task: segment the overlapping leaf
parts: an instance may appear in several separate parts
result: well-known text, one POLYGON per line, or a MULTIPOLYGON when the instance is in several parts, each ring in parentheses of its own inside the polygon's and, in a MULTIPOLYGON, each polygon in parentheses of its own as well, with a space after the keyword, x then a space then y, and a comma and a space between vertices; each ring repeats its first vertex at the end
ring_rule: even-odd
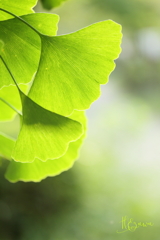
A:
MULTIPOLYGON (((84 132, 82 125, 78 122, 72 119, 67 118, 54 113, 42 108, 30 99, 19 89, 19 91, 22 103, 21 129, 13 150, 12 157, 15 161, 22 162, 32 162, 36 159, 40 159, 42 161, 46 161, 49 159, 53 159, 58 158, 64 155, 68 149, 69 143, 75 141, 80 138, 80 137, 84 132)), ((8 68, 6 67, 10 73, 12 77, 12 75, 8 68)))
POLYGON ((78 150, 81 144, 84 137, 85 133, 82 129, 82 123, 84 126, 84 130, 86 130, 86 120, 83 112, 76 112, 72 115, 70 119, 56 114, 43 109, 31 100, 19 90, 22 101, 23 111, 22 122, 22 126, 20 134, 18 139, 14 147, 14 141, 2 134, 0 136, 0 144, 2 144, 3 148, 1 148, 0 155, 9 159, 12 154, 14 158, 14 152, 21 157, 23 162, 25 158, 30 161, 33 156, 34 158, 35 162, 31 163, 21 163, 13 161, 10 164, 6 174, 6 177, 9 181, 14 182, 21 180, 26 181, 39 181, 44 178, 48 176, 53 176, 58 174, 66 170, 72 166, 74 161, 78 154, 78 150), (45 155, 47 162, 42 162, 37 158, 38 154, 42 154, 40 157, 41 161, 45 155), (59 159, 50 160, 49 157, 56 157, 58 156, 53 154, 59 154, 60 151, 59 159), (67 143, 70 147, 68 149, 67 143), (81 134, 83 136, 80 138, 81 134), (79 139, 76 141, 74 140, 79 139), (62 153, 61 148, 63 151, 62 153))
MULTIPOLYGON (((40 63, 30 94, 31 98, 43 107, 49 110, 66 116, 71 114, 74 109, 83 110, 89 108, 92 102, 98 98, 100 94, 100 84, 104 84, 108 81, 108 77, 114 68, 115 65, 113 60, 117 58, 120 52, 121 32, 120 34, 121 26, 111 21, 104 21, 90 26, 74 33, 62 36, 50 37, 40 34, 42 43, 42 49, 40 63), (54 95, 52 94, 54 90, 54 95)), ((30 48, 30 52, 28 62, 28 66, 25 68, 30 70, 25 74, 26 78, 22 77, 22 73, 24 76, 24 68, 20 71, 15 71, 15 66, 11 70, 16 77, 17 81, 25 82, 33 76, 39 56, 30 48), (35 60, 35 64, 33 64, 33 60, 35 60)), ((7 58, 5 53, 5 60, 9 66, 12 66, 10 58, 7 58)), ((32 29, 29 36, 36 36, 32 29)), ((29 28, 20 22, 21 28, 29 28)), ((22 61, 26 55, 26 52, 24 52, 22 61)), ((3 33, 1 39, 5 42, 4 36, 2 39, 3 33)), ((6 43, 6 48, 10 50, 6 43)), ((14 28, 11 26, 10 31, 14 28)), ((12 44, 13 49, 14 44, 12 44)))
MULTIPOLYGON (((5 175, 8 180, 12 182, 16 182, 21 180, 24 181, 34 181, 36 182, 41 180, 47 177, 48 176, 54 176, 61 173, 63 171, 65 171, 72 167, 73 164, 75 160, 78 156, 78 152, 79 148, 82 143, 85 136, 85 132, 81 137, 81 138, 74 142, 71 142, 67 151, 63 156, 57 159, 51 160, 49 160, 45 162, 43 162, 37 159, 32 163, 22 163, 16 162, 12 160, 9 166, 5 175)), ((86 119, 83 112, 74 112, 71 118, 75 120, 79 121, 83 124, 85 131, 86 129, 86 119)), ((10 147, 11 151, 13 150, 10 147)))
MULTIPOLYGON (((20 91, 22 101, 23 109, 22 126, 12 154, 13 158, 17 161, 26 162, 33 162, 37 158, 43 161, 47 161, 48 159, 52 159, 57 158, 65 154, 67 150, 69 143, 78 139, 82 135, 83 131, 81 124, 78 122, 73 120, 48 111, 39 106, 31 100, 20 91)), ((12 74, 9 73, 8 68, 12 73, 12 68, 10 69, 10 66, 13 66, 12 60, 9 65, 10 55, 7 59, 3 59, 2 63, 7 74, 10 75, 11 84, 13 84, 12 74)), ((5 43, 2 53, 2 59, 6 54, 5 47, 9 54, 9 48, 7 45, 7 37, 6 39, 2 33, 1 37, 5 43)), ((7 27, 2 29, 5 31, 8 27, 10 33, 12 30, 12 24, 7 24, 7 27)), ((50 30, 50 34, 54 34, 52 29, 52 33, 50 30)), ((7 21, 13 22, 13 20, 9 20, 7 21)), ((25 27, 27 26, 20 23, 25 27)), ((12 44, 9 45, 13 48, 12 44)), ((16 65, 13 69, 16 69, 16 65)), ((33 23, 36 25, 36 22, 33 23)), ((56 19, 57 22, 57 16, 56 19)), ((3 23, 6 24, 6 22, 3 23)))
POLYGON ((23 112, 21 129, 17 140, 12 154, 12 158, 16 161, 21 162, 33 162, 37 158, 42 161, 46 161, 49 159, 53 159, 58 158, 65 154, 67 150, 69 143, 78 139, 83 134, 83 130, 82 125, 78 122, 74 120, 67 118, 44 109, 38 105, 21 92, 20 93, 22 101, 22 112, 23 112))
POLYGON ((41 57, 39 67, 32 86, 29 96, 40 105, 49 110, 65 116, 70 115, 74 109, 83 110, 89 108, 92 102, 98 98, 100 94, 100 84, 105 84, 108 80, 109 75, 114 69, 115 65, 113 60, 117 58, 120 52, 121 32, 121 26, 110 20, 97 23, 71 34, 52 37, 41 35, 42 47, 41 57))

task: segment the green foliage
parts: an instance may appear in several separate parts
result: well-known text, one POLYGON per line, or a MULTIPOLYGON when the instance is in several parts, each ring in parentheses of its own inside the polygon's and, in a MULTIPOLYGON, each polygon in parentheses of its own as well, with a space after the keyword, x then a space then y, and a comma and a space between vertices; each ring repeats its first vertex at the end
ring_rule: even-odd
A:
MULTIPOLYGON (((6 175, 5 175, 8 180, 12 182, 15 182, 19 180, 27 181, 31 181, 31 180, 36 182, 41 180, 48 176, 54 176, 58 174, 63 170, 64 171, 70 168, 73 164, 75 160, 78 156, 78 151, 82 143, 85 136, 85 134, 83 134, 79 139, 75 141, 70 143, 68 148, 65 154, 59 158, 52 160, 47 160, 46 162, 42 162, 42 161, 36 158, 32 163, 22 163, 14 161, 11 161, 11 162, 7 170, 6 175)), ((86 130, 86 119, 83 111, 76 111, 72 114, 71 118, 74 120, 79 119, 80 123, 81 122, 84 126, 86 130)), ((9 141, 10 147, 10 155, 14 146, 13 145, 13 141, 9 140, 10 139, 3 138, 4 143, 6 142, 4 141, 9 141)), ((53 144, 53 139, 51 139, 51 144, 53 144)), ((48 138, 46 142, 47 144, 49 143, 48 138)))
POLYGON ((105 84, 108 80, 109 73, 114 70, 114 64, 113 59, 118 58, 119 46, 116 41, 119 37, 119 25, 109 20, 110 21, 99 22, 81 30, 71 34, 54 37, 50 37, 41 35, 42 43, 42 49, 40 63, 29 96, 35 101, 43 107, 51 111, 67 116, 71 114, 74 109, 83 110, 88 108, 93 101, 99 97, 100 93, 100 84, 105 84), (48 79, 44 85, 43 83, 43 79, 48 79))
POLYGON ((78 156, 78 151, 86 134, 86 120, 84 112, 100 95, 100 84, 104 84, 108 81, 108 77, 115 67, 114 61, 118 56, 120 52, 121 32, 121 26, 110 20, 97 23, 71 34, 56 36, 58 16, 53 14, 33 13, 31 7, 35 5, 35 1, 27 0, 20 4, 16 1, 9 5, 7 0, 0 4, 1 11, 0 20, 0 51, 0 74, 1 78, 0 85, 0 121, 4 121, 11 120, 15 114, 19 114, 21 125, 20 131, 17 139, 12 139, 4 133, 0 134, 0 155, 5 158, 11 161, 6 173, 6 177, 9 181, 14 182, 21 180, 26 181, 39 181, 48 176, 54 176, 70 168, 75 160, 78 156))
POLYGON ((22 124, 20 133, 15 145, 14 149, 12 153, 12 156, 15 161, 22 162, 32 162, 37 158, 42 161, 46 161, 49 159, 55 159, 60 157, 64 155, 67 150, 69 143, 76 140, 81 136, 83 132, 82 125, 78 122, 73 120, 49 111, 41 107, 26 96, 21 92, 20 93, 23 107, 22 108, 22 124), (29 151, 25 150, 29 149, 29 151))

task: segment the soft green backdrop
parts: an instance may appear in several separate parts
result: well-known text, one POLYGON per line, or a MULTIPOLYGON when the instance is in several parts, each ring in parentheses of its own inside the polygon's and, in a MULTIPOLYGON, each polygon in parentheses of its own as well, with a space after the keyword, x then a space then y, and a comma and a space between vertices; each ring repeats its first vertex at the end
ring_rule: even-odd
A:
MULTIPOLYGON (((159 24, 160 4, 158 0, 129 0, 70 0, 52 11, 60 15, 59 34, 69 33, 97 21, 112 19, 122 24, 124 37, 122 47, 123 51, 119 60, 116 61, 117 67, 111 76, 108 84, 102 87, 102 97, 92 105, 91 109, 87 111, 89 128, 88 136, 82 149, 80 157, 72 169, 56 177, 44 180, 40 183, 20 183, 12 184, 5 180, 3 176, 7 163, 1 161, 0 186, 0 240, 82 240, 120 240, 159 239, 160 231, 160 192, 159 188, 160 178, 160 106, 159 102, 160 76, 160 35, 159 24), (154 227, 142 227, 133 232, 117 233, 116 231, 121 229, 121 218, 126 215, 138 222, 154 222, 154 227)), ((16 119, 11 123, 0 123, 0 130, 4 129, 15 137, 18 127, 18 120, 16 119)), ((39 3, 36 11, 44 11, 39 3)))

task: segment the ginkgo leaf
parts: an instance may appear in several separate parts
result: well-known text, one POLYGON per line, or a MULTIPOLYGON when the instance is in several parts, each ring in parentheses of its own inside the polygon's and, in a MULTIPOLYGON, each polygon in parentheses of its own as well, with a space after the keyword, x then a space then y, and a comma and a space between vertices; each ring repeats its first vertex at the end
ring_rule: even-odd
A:
POLYGON ((18 162, 33 162, 37 158, 42 161, 46 161, 49 159, 53 159, 61 157, 66 152, 70 142, 75 141, 80 138, 83 133, 83 129, 81 124, 74 120, 67 118, 44 109, 38 105, 26 96, 21 92, 20 93, 22 101, 22 113, 23 111, 22 124, 21 129, 12 154, 13 159, 18 162))
POLYGON ((41 0, 43 7, 47 9, 47 10, 51 10, 53 8, 57 7, 62 4, 62 3, 66 1, 67 0, 41 0))
POLYGON ((60 158, 53 160, 48 160, 45 162, 43 162, 37 159, 33 161, 35 162, 29 163, 24 163, 16 162, 12 160, 7 169, 5 176, 8 180, 12 182, 23 181, 27 182, 28 181, 32 181, 37 182, 47 177, 48 176, 54 176, 59 174, 62 172, 67 170, 72 167, 75 160, 78 156, 78 150, 80 146, 82 143, 82 139, 77 140, 77 141, 70 143, 69 147, 65 155, 60 158))
MULTIPOLYGON (((16 86, 10 85, 10 86, 0 89, 0 121, 7 121, 12 120, 15 115, 16 115, 17 111, 21 111, 22 108, 21 101, 18 90, 16 86)), ((20 85, 21 90, 23 90, 23 92, 27 92, 28 86, 26 85, 20 85)))
MULTIPOLYGON (((7 10, 17 15, 18 16, 19 16, 34 12, 32 9, 36 4, 37 2, 37 0, 22 0, 24 1, 16 0, 12 0, 14 1, 8 0, 0 0, 0 8, 7 10)), ((8 19, 13 18, 12 16, 8 14, 1 11, 0 12, 0 21, 8 19)))
MULTIPOLYGON (((71 142, 67 151, 63 156, 57 159, 52 160, 48 160, 45 162, 43 162, 37 159, 32 163, 22 163, 16 162, 12 160, 7 169, 5 176, 8 180, 12 182, 23 181, 27 182, 28 181, 32 181, 37 182, 47 177, 48 176, 54 176, 61 173, 62 172, 67 170, 72 167, 74 162, 78 156, 78 152, 81 145, 85 136, 85 132, 81 137, 81 138, 74 142, 71 142)), ((78 116, 74 117, 74 118, 82 123, 85 129, 86 129, 86 119, 83 112, 78 112, 78 116)), ((73 115, 70 117, 73 118, 73 115)))
POLYGON ((33 100, 46 109, 62 115, 67 116, 71 114, 74 109, 83 110, 89 108, 92 102, 98 98, 100 94, 100 84, 104 84, 108 81, 108 77, 115 67, 114 59, 118 58, 120 51, 120 46, 122 34, 120 25, 110 20, 94 24, 71 34, 52 37, 41 35, 42 47, 41 57, 38 70, 31 89, 29 95, 33 100))
MULTIPOLYGON (((11 70, 16 79, 17 83, 27 83, 31 81, 37 69, 39 61, 40 56, 41 42, 39 36, 29 27, 18 19, 9 19, 11 20, 1 21, 0 24, 0 39, 5 43, 2 50, 2 56, 8 66, 11 70)), ((26 21, 34 27, 43 34, 47 34, 53 36, 57 33, 57 24, 59 19, 58 15, 41 13, 31 14, 20 17, 26 21)), ((0 59, 0 88, 8 85, 13 84, 13 80, 6 69, 2 61, 0 59)))
POLYGON ((15 143, 14 139, 13 139, 6 135, 0 132, 0 156, 8 159, 11 159, 11 153, 15 143))

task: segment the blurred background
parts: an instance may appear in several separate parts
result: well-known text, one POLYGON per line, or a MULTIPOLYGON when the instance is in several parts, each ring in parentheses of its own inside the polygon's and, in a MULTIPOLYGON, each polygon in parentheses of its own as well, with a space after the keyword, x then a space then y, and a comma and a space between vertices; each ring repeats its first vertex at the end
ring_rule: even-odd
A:
MULTIPOLYGON (((149 239, 159 240, 160 230, 160 123, 160 75, 160 2, 156 0, 69 0, 52 12, 60 15, 59 34, 72 32, 95 22, 110 19, 122 24, 123 30, 122 54, 116 62, 117 66, 115 71, 111 74, 109 84, 102 86, 102 94, 99 100, 95 102, 87 112, 88 119, 88 135, 81 150, 80 156, 71 170, 53 178, 48 178, 39 183, 26 183, 20 182, 13 185, 3 178, 7 163, 1 161, 0 176, 0 240, 111 240, 129 240, 149 239), (141 227, 132 232, 117 233, 117 230, 122 231, 121 222, 123 216, 127 216, 137 222, 153 222, 154 226, 141 227)), ((15 134, 15 121, 6 125, 7 131, 15 134)), ((39 1, 35 11, 40 12, 46 12, 39 1)), ((0 129, 4 128, 4 123, 0 123, 0 129)))

